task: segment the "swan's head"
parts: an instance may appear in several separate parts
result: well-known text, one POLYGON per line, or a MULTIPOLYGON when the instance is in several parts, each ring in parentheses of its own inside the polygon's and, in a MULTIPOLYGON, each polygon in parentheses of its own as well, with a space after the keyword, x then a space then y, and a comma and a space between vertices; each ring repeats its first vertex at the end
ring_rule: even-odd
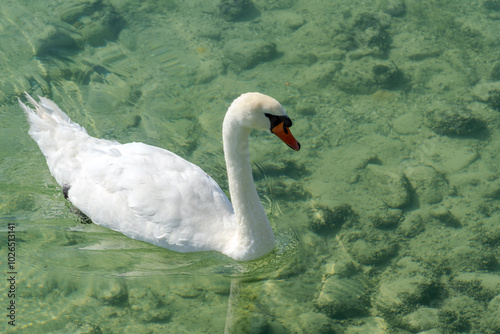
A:
POLYGON ((292 126, 292 122, 282 106, 277 100, 269 96, 259 93, 254 92, 243 94, 233 101, 228 111, 232 118, 238 122, 240 126, 251 129, 262 130, 271 132, 278 136, 280 139, 293 149, 297 151, 301 148, 297 140, 293 136, 289 128, 292 126))

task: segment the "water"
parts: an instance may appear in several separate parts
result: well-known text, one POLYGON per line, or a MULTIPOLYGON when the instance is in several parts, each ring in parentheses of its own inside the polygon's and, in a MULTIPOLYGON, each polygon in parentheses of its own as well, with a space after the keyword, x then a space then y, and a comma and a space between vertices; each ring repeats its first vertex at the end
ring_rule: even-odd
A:
POLYGON ((383 333, 398 330, 435 333, 491 333, 500 332, 499 209, 500 85, 498 37, 500 14, 498 1, 452 2, 390 0, 373 2, 258 0, 239 10, 237 1, 24 1, 3 1, 0 7, 0 232, 0 265, 4 284, 0 285, 1 331, 25 333, 327 333, 383 333), (292 131, 303 147, 299 153, 293 152, 269 134, 252 133, 251 151, 257 187, 279 241, 273 253, 255 262, 239 263, 215 252, 180 254, 143 243, 93 224, 82 224, 48 171, 43 155, 27 133, 27 122, 16 101, 23 91, 51 98, 93 136, 125 142, 139 141, 169 149, 203 168, 227 191, 220 129, 224 113, 231 101, 243 92, 258 91, 273 96, 283 104, 294 123, 292 131), (15 258, 9 258, 9 233, 15 236, 15 258))

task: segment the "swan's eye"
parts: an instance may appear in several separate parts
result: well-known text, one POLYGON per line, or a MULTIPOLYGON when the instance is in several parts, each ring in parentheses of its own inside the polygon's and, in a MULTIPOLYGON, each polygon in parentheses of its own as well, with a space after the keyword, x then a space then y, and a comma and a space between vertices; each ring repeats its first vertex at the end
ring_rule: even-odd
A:
POLYGON ((265 113, 265 116, 269 118, 271 124, 270 129, 271 127, 271 130, 281 123, 285 123, 284 124, 285 129, 290 127, 292 126, 292 122, 290 118, 286 116, 280 116, 274 115, 267 113, 265 113))

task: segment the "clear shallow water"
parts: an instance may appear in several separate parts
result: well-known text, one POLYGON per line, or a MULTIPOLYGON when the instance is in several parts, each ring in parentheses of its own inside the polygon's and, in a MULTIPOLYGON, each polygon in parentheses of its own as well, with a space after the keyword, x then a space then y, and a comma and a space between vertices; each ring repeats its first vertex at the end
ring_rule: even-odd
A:
POLYGON ((382 1, 376 4, 321 1, 255 1, 235 19, 216 1, 108 1, 4 1, 0 7, 0 216, 2 281, 8 280, 8 231, 16 224, 15 298, 9 296, 11 285, 0 285, 1 323, 8 331, 32 333, 166 332, 179 333, 314 333, 455 332, 490 333, 499 332, 499 176, 500 118, 497 103, 499 13, 494 1, 462 3, 415 1, 382 1), (280 243, 273 253, 258 261, 240 264, 216 253, 180 254, 135 241, 100 226, 81 224, 47 169, 44 158, 27 133, 27 123, 16 102, 22 91, 49 97, 92 135, 124 142, 140 141, 166 148, 199 165, 227 190, 220 130, 225 110, 235 97, 246 91, 260 91, 279 99, 294 121, 293 131, 303 148, 296 154, 268 135, 254 133, 251 146, 256 184, 280 243), (16 326, 9 325, 7 315, 11 299, 16 301, 16 326), (330 212, 346 202, 353 212, 341 218, 330 212), (334 223, 330 231, 322 222, 334 223))

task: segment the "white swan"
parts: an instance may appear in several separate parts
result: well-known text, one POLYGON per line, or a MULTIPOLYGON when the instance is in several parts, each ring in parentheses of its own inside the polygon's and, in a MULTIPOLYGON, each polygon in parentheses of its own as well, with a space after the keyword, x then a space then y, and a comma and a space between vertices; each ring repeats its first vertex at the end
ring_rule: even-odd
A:
POLYGON ((200 168, 169 151, 141 143, 122 144, 89 136, 83 127, 70 121, 69 117, 51 100, 41 97, 38 103, 26 93, 28 101, 34 106, 34 111, 19 100, 19 104, 26 114, 30 125, 29 134, 37 143, 45 156, 51 173, 63 190, 65 197, 95 223, 122 233, 134 239, 140 240, 175 251, 188 252, 214 250, 240 261, 256 259, 270 252, 275 247, 275 237, 256 190, 252 176, 248 144, 251 129, 272 131, 295 151, 301 148, 289 130, 292 122, 279 102, 268 96, 258 93, 246 93, 235 99, 227 111, 223 124, 223 141, 230 193, 233 205, 229 201, 217 183, 200 168))

